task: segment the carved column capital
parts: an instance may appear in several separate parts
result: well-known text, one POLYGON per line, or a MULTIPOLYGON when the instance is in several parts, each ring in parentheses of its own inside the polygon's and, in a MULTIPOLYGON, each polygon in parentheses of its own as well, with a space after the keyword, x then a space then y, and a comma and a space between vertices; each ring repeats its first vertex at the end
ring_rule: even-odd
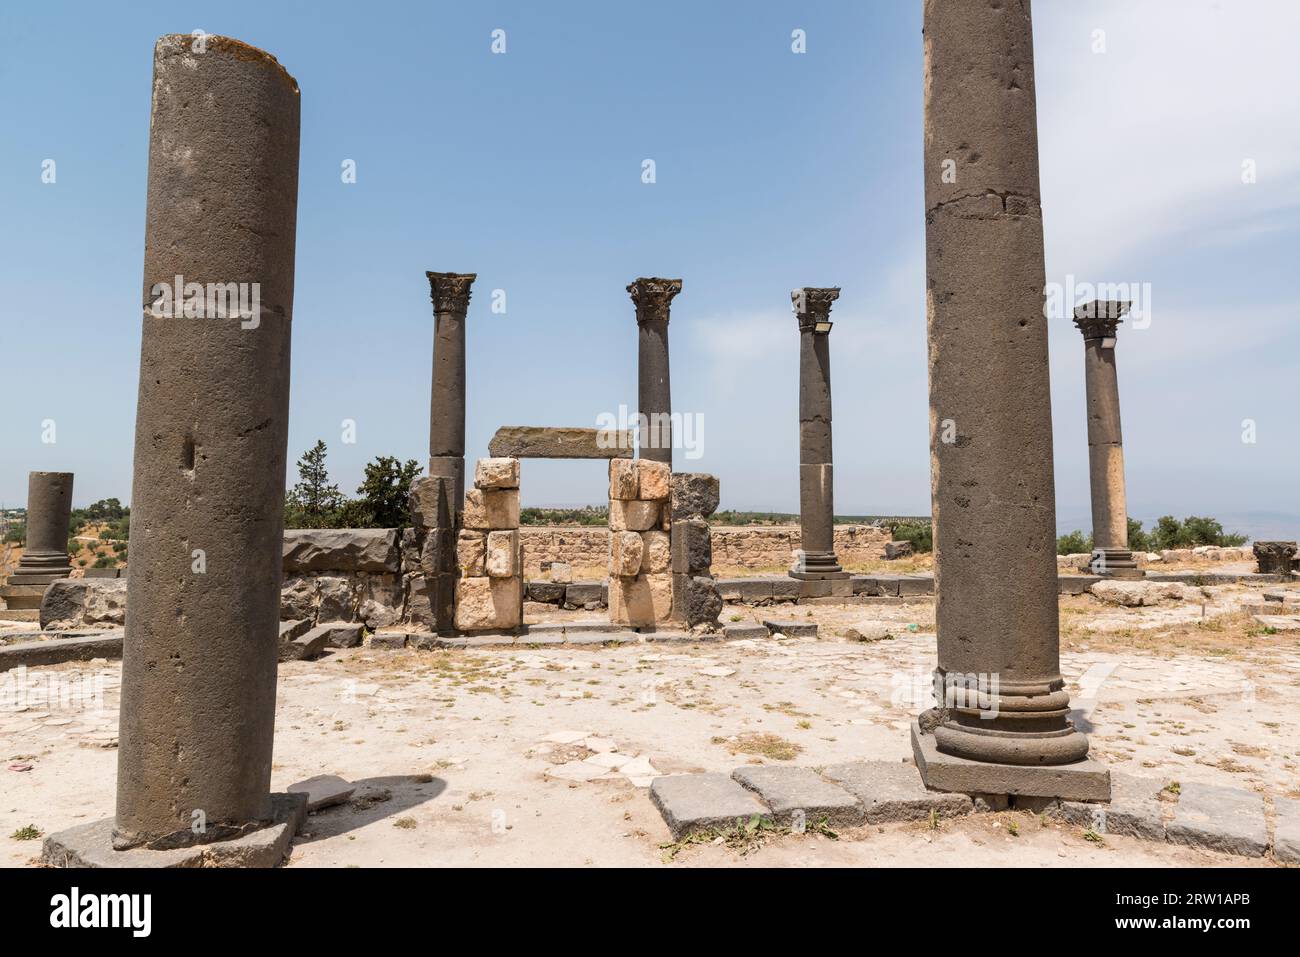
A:
POLYGON ((1115 339, 1119 323, 1131 306, 1131 302, 1095 300, 1078 307, 1074 310, 1074 323, 1082 333, 1085 340, 1098 339, 1115 339))
MULTIPOLYGON (((791 291, 792 306, 798 321, 800 331, 817 331, 817 325, 828 323, 833 302, 840 296, 840 287, 801 287, 791 291)), ((828 327, 821 332, 829 333, 828 327)))
POLYGON ((475 274, 440 273, 427 271, 426 275, 430 284, 430 292, 435 314, 453 313, 462 315, 466 314, 471 294, 471 287, 476 278, 475 274))
POLYGON ((636 318, 638 323, 661 320, 665 322, 669 321, 671 300, 682 290, 682 281, 678 279, 669 279, 654 277, 640 277, 626 287, 629 294, 636 307, 636 318))

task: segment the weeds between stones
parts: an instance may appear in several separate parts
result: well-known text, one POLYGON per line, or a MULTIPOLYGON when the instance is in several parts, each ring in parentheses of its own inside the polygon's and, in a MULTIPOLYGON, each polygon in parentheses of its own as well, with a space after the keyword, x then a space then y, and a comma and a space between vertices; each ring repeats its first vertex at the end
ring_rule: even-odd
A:
MULTIPOLYGON (((710 828, 694 831, 679 840, 661 844, 663 863, 670 863, 684 849, 693 845, 722 845, 737 851, 743 857, 756 851, 774 837, 797 833, 789 825, 777 825, 758 815, 753 815, 747 820, 738 817, 734 825, 726 828, 710 828)), ((839 840, 839 834, 830 826, 828 817, 822 817, 816 821, 807 823, 802 833, 814 833, 832 840, 839 840)))

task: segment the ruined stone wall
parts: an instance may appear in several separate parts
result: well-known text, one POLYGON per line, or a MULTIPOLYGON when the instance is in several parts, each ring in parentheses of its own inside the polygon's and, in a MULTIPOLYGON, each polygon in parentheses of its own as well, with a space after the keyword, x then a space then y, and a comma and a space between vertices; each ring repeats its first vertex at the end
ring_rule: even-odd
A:
MULTIPOLYGON (((530 578, 542 575, 548 562, 564 562, 575 568, 604 567, 609 553, 609 534, 607 528, 594 526, 521 527, 520 534, 525 546, 525 575, 530 578)), ((733 526, 711 525, 714 567, 766 568, 790 566, 794 551, 800 547, 801 535, 799 526, 733 526)), ((836 525, 834 531, 835 549, 840 562, 850 564, 884 559, 884 544, 893 540, 889 529, 866 525, 836 525)))
MULTIPOLYGON (((801 547, 801 534, 799 526, 714 526, 712 530, 713 564, 715 568, 730 567, 750 568, 789 567, 795 551, 801 547)), ((843 565, 884 559, 884 544, 893 540, 889 529, 866 525, 835 525, 834 530, 834 546, 838 560, 843 565)))

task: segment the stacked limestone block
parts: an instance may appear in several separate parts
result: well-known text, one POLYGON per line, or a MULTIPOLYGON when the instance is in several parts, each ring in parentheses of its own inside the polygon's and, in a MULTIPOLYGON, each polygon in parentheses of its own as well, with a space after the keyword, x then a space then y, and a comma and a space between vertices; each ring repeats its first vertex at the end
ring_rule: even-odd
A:
POLYGON ((642 459, 611 459, 610 464, 610 563, 609 610, 612 623, 648 628, 673 619, 673 589, 670 531, 671 525, 671 470, 669 464, 642 459))
POLYGON ((716 477, 702 473, 679 473, 672 476, 671 499, 671 527, 674 618, 696 629, 715 630, 723 605, 721 594, 711 573, 712 555, 712 537, 708 520, 720 502, 720 484, 716 477))
POLYGON ((476 463, 474 486, 465 493, 462 525, 457 542, 457 563, 460 577, 456 587, 455 623, 457 630, 465 632, 518 629, 522 624, 523 584, 523 556, 519 533, 520 500, 519 481, 519 460, 515 458, 483 458, 476 463))

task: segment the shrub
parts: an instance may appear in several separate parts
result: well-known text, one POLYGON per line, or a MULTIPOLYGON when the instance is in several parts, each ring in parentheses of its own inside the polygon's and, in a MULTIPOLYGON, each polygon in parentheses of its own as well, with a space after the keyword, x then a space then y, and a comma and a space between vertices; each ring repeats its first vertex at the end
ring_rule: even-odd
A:
POLYGON ((1091 535, 1085 536, 1083 532, 1078 529, 1065 535, 1059 536, 1057 540, 1057 555, 1089 553, 1093 550, 1093 540, 1091 535))

